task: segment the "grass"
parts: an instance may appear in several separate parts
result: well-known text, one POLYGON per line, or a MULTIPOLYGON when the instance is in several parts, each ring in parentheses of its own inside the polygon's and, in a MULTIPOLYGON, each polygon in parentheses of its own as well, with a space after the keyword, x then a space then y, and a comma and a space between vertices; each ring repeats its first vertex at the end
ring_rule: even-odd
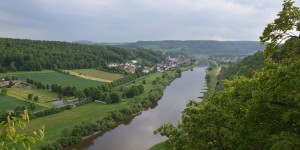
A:
MULTIPOLYGON (((5 95, 0 95, 0 112, 6 112, 6 110, 13 110, 18 106, 22 107, 23 106, 28 107, 30 103, 28 102, 23 101, 16 98, 5 95)), ((44 109, 44 107, 38 106, 37 105, 37 109, 34 110, 37 111, 44 109)))
MULTIPOLYGON (((42 103, 46 103, 51 101, 57 97, 58 95, 58 94, 47 90, 37 89, 30 86, 23 85, 19 85, 17 86, 13 86, 13 87, 8 89, 8 95, 15 97, 19 99, 27 100, 28 98, 28 94, 33 94, 33 97, 36 96, 40 97, 39 98, 38 102, 42 103)), ((51 104, 47 104, 47 105, 52 106, 51 104)))
POLYGON ((31 120, 28 126, 27 131, 32 131, 38 129, 44 123, 46 127, 45 132, 45 142, 50 142, 55 140, 61 136, 63 130, 69 129, 70 131, 76 124, 80 124, 82 122, 92 122, 97 120, 103 117, 110 111, 118 110, 126 106, 127 104, 126 102, 122 102, 117 104, 104 105, 99 103, 94 102, 78 107, 74 108, 70 110, 63 111, 63 112, 44 117, 31 120))
POLYGON ((36 71, 16 72, 12 72, 4 74, 0 74, 0 76, 15 76, 20 80, 26 82, 26 79, 32 79, 32 80, 40 82, 45 85, 47 84, 51 85, 52 84, 57 84, 65 87, 66 86, 74 86, 78 89, 83 89, 89 87, 96 87, 102 85, 103 83, 99 81, 94 81, 77 77, 56 72, 57 71, 48 70, 45 70, 41 71, 36 71))
POLYGON ((78 69, 76 70, 65 70, 69 72, 70 72, 71 75, 74 75, 83 78, 91 80, 94 80, 104 82, 112 82, 112 81, 120 79, 124 77, 123 75, 119 74, 111 73, 102 71, 95 69, 78 69))

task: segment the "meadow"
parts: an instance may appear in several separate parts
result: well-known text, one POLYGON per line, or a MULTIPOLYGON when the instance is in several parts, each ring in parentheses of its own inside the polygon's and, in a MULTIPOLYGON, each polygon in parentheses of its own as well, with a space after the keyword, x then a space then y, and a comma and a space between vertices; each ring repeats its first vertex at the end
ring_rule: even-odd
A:
MULTIPOLYGON (((23 107, 21 106, 28 107, 30 103, 28 102, 24 102, 26 101, 19 100, 16 98, 4 95, 0 95, 0 112, 4 113, 5 112, 7 111, 5 110, 13 110, 18 106, 23 107)), ((38 111, 43 109, 45 108, 37 105, 35 111, 38 111)))
POLYGON ((51 85, 52 84, 57 84, 63 86, 63 87, 68 86, 74 86, 78 89, 83 89, 89 87, 95 87, 100 86, 104 83, 103 82, 90 80, 73 76, 64 74, 63 73, 59 73, 55 71, 49 70, 45 70, 41 71, 33 71, 17 72, 13 72, 2 74, 0 74, 0 76, 15 76, 20 80, 24 82, 26 82, 26 79, 32 79, 32 80, 40 82, 45 85, 47 84, 51 85))
POLYGON ((20 84, 22 85, 13 86, 12 88, 8 88, 8 92, 7 94, 13 97, 15 97, 19 99, 27 100, 28 98, 28 94, 33 94, 33 98, 34 96, 38 96, 39 98, 38 103, 46 103, 47 106, 53 106, 49 103, 46 102, 50 102, 57 98, 58 94, 47 90, 38 89, 30 86, 24 85, 20 84))
POLYGON ((119 74, 111 73, 102 71, 95 69, 77 69, 75 70, 65 70, 69 72, 70 72, 71 75, 74 75, 83 78, 91 80, 94 80, 104 82, 112 82, 112 81, 120 79, 124 77, 123 75, 119 74))
MULTIPOLYGON (((66 130, 70 130, 77 124, 79 124, 83 122, 92 122, 102 118, 109 112, 111 111, 118 110, 126 106, 127 106, 127 102, 123 102, 115 104, 106 105, 99 103, 93 102, 88 104, 68 110, 55 114, 48 116, 31 120, 28 126, 27 131, 32 131, 38 129, 44 123, 46 127, 45 132, 45 142, 50 142, 55 140, 60 137, 61 137, 62 131, 66 130)), ((41 143, 38 144, 34 146, 37 146, 41 143)))

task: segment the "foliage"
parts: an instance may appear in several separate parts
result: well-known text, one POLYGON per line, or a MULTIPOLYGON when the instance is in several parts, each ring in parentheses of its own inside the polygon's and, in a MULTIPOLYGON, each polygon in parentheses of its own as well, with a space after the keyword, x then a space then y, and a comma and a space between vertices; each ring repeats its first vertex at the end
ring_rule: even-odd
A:
POLYGON ((72 107, 68 105, 65 106, 56 108, 54 108, 46 109, 32 114, 29 116, 33 119, 38 117, 42 117, 57 113, 61 112, 65 110, 69 110, 73 108, 72 107))
POLYGON ((44 126, 42 126, 40 130, 37 131, 39 132, 34 131, 33 134, 35 135, 31 135, 19 133, 18 134, 19 130, 24 130, 26 127, 26 125, 29 121, 28 110, 24 110, 23 114, 21 114, 21 118, 13 117, 11 116, 13 112, 9 111, 8 113, 7 120, 6 122, 1 122, 0 125, 0 149, 7 150, 16 149, 17 145, 21 145, 26 149, 31 149, 31 145, 36 143, 36 141, 43 141, 44 139, 44 126))
POLYGON ((31 100, 33 98, 33 94, 31 93, 29 94, 28 95, 28 100, 31 100))
MULTIPOLYGON (((272 48, 265 57, 264 66, 261 70, 256 72, 251 78, 241 76, 229 81, 224 81, 224 87, 223 91, 215 93, 206 100, 202 102, 191 101, 183 112, 182 121, 176 126, 169 124, 165 124, 154 132, 168 137, 167 145, 168 149, 292 149, 297 149, 300 145, 300 89, 300 39, 290 38, 283 44, 272 48), (279 60, 275 61, 271 58, 276 51, 285 51, 284 55, 281 56, 279 60)), ((285 0, 284 5, 288 4, 292 1, 285 0)), ((288 12, 294 10, 284 10, 288 12)), ((276 37, 281 39, 281 36, 276 37)))
POLYGON ((274 50, 274 46, 278 45, 276 44, 281 44, 284 40, 289 39, 294 37, 296 38, 300 38, 300 34, 296 35, 292 32, 295 31, 300 31, 300 8, 292 5, 295 3, 291 0, 284 0, 283 7, 281 11, 276 15, 279 17, 275 19, 273 23, 268 24, 263 33, 261 37, 260 36, 261 43, 265 44, 267 42, 271 42, 267 44, 266 54, 269 55, 271 50, 274 50))
POLYGON ((248 56, 245 58, 231 65, 227 68, 222 68, 225 69, 221 71, 224 71, 223 79, 232 79, 236 76, 241 76, 252 77, 254 74, 254 72, 260 70, 264 65, 264 57, 263 52, 259 51, 260 52, 257 52, 253 55, 248 56))
POLYGON ((39 99, 39 97, 38 96, 34 96, 34 100, 36 103, 39 99))
POLYGON ((6 95, 8 90, 7 89, 7 88, 2 87, 1 90, 1 95, 6 95))

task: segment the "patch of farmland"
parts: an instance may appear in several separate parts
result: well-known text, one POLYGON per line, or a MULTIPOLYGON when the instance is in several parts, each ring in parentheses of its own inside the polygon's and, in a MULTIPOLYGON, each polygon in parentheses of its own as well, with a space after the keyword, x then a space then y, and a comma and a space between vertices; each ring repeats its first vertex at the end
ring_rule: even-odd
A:
POLYGON ((57 84, 63 86, 63 87, 68 86, 74 86, 78 89, 83 89, 89 87, 95 87, 99 86, 103 84, 103 82, 90 80, 73 76, 64 74, 63 73, 59 73, 55 71, 49 70, 44 70, 42 71, 31 71, 21 72, 17 72, 2 74, 0 76, 11 76, 11 75, 15 76, 20 80, 26 82, 26 79, 32 79, 32 80, 40 82, 45 85, 48 84, 49 84, 50 87, 53 84, 57 84))
POLYGON ((102 71, 95 69, 77 69, 75 70, 66 70, 72 75, 74 75, 83 78, 87 79, 100 81, 105 82, 112 82, 112 81, 120 79, 124 77, 123 75, 119 74, 111 73, 102 71))
MULTIPOLYGON (((18 106, 22 107, 23 106, 28 107, 30 103, 28 102, 27 102, 20 100, 16 99, 16 98, 4 95, 0 95, 0 112, 5 113, 7 109, 8 110, 13 110, 18 106)), ((38 111, 43 109, 45 108, 37 105, 36 106, 35 112, 36 111, 38 111)))

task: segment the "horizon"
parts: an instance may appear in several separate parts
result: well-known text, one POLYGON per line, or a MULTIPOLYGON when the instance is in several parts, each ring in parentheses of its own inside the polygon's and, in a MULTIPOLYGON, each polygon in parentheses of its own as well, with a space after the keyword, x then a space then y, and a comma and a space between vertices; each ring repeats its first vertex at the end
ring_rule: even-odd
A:
POLYGON ((247 40, 205 40, 207 39, 199 40, 190 40, 192 39, 188 40, 142 40, 130 42, 121 42, 123 41, 117 42, 101 42, 86 40, 80 40, 68 41, 52 40, 33 39, 23 38, 18 38, 4 37, 0 37, 0 38, 5 39, 9 39, 24 40, 41 41, 59 42, 75 43, 84 42, 91 42, 93 44, 109 43, 113 44, 114 43, 129 43, 146 42, 155 42, 172 41, 182 41, 180 42, 189 41, 208 41, 225 42, 259 42, 261 41, 247 40))

